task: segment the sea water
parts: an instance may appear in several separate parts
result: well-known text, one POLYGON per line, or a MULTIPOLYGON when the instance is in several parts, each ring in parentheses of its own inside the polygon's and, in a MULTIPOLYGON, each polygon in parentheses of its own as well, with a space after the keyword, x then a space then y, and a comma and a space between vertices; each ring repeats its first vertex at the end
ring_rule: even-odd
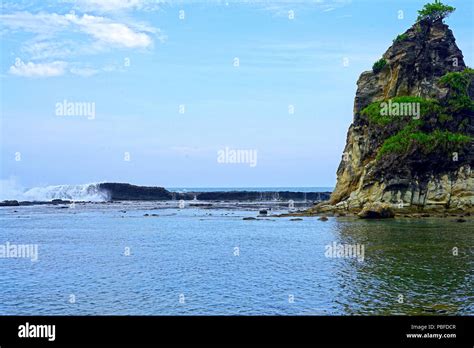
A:
POLYGON ((179 210, 174 204, 125 202, 121 203, 101 203, 7 207, 0 208, 0 245, 37 245, 37 258, 19 257, 0 257, 0 315, 363 315, 444 314, 474 315, 474 227, 472 222, 456 223, 453 218, 396 219, 381 221, 368 221, 342 217, 322 221, 307 216, 295 222, 288 218, 270 217, 247 221, 243 217, 257 217, 258 210, 237 207, 220 209, 214 205, 206 209, 187 206, 179 210), (328 245, 363 246, 364 258, 328 252, 328 245))

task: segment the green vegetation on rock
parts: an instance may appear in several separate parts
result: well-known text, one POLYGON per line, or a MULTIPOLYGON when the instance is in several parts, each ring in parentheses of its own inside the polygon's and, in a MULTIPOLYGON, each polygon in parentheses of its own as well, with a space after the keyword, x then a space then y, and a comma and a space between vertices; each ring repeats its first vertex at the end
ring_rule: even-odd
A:
POLYGON ((393 41, 394 43, 399 42, 400 42, 404 41, 408 39, 408 35, 405 33, 401 34, 399 34, 393 41))
POLYGON ((386 64, 387 63, 385 59, 383 58, 381 58, 381 59, 374 63, 372 69, 375 74, 376 74, 381 71, 386 64))
POLYGON ((451 72, 446 74, 440 78, 439 82, 444 86, 448 86, 452 89, 459 94, 467 94, 471 81, 474 76, 474 69, 469 68, 465 68, 462 72, 451 72))
POLYGON ((418 150, 419 148, 424 154, 428 154, 432 152, 436 149, 451 152, 457 150, 462 146, 472 141, 472 137, 459 133, 455 133, 448 131, 442 131, 438 129, 430 133, 426 133, 418 130, 416 126, 412 124, 408 124, 406 127, 396 134, 386 139, 377 154, 377 160, 390 153, 406 153, 416 146, 418 150))
MULTIPOLYGON (((372 103, 362 110, 361 114, 367 117, 368 122, 380 127, 384 127, 396 122, 404 128, 385 139, 376 156, 377 161, 386 155, 395 153, 404 154, 413 151, 420 151, 424 154, 429 154, 435 151, 453 152, 457 151, 474 140, 472 136, 461 133, 469 131, 469 119, 474 111, 474 102, 468 92, 474 76, 474 69, 467 68, 459 72, 449 72, 439 79, 438 84, 443 87, 450 88, 446 100, 438 100, 407 96, 397 97, 384 101, 379 101, 372 103), (419 105, 419 118, 410 118, 408 114, 398 113, 392 113, 388 115, 383 112, 382 106, 389 105, 404 105, 419 105), (445 129, 455 118, 457 119, 457 128, 450 126, 450 130, 445 129)), ((395 110, 402 110, 401 107, 395 110)))
POLYGON ((451 6, 443 4, 440 0, 435 0, 435 3, 429 3, 425 4, 423 8, 418 11, 418 16, 417 20, 419 21, 426 20, 432 22, 443 19, 450 15, 451 13, 455 11, 455 8, 451 6))
POLYGON ((467 68, 460 72, 451 72, 446 74, 439 79, 439 84, 444 87, 449 87, 451 91, 450 97, 448 101, 448 111, 452 113, 456 113, 466 111, 474 111, 474 102, 468 94, 468 92, 471 82, 474 77, 474 69, 467 68))
POLYGON ((409 118, 414 118, 414 116, 419 116, 418 118, 439 112, 440 106, 436 100, 426 99, 420 97, 406 96, 401 96, 390 99, 371 103, 361 111, 362 115, 366 116, 369 122, 376 125, 383 126, 387 125, 391 123, 409 118), (419 112, 419 115, 415 115, 414 112, 419 112))

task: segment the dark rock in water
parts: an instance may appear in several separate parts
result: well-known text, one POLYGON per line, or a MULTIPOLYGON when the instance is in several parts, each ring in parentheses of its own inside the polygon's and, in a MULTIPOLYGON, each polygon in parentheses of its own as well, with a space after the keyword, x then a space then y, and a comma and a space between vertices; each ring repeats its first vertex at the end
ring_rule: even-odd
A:
POLYGON ((244 217, 243 220, 258 220, 254 217, 244 217))
POLYGON ((145 214, 142 216, 146 217, 151 216, 149 214, 145 214))
POLYGON ((372 219, 389 218, 393 218, 395 215, 390 205, 381 203, 375 203, 367 205, 366 205, 358 215, 358 217, 359 217, 363 219, 372 219))
POLYGON ((328 221, 328 218, 326 216, 322 216, 318 218, 318 220, 323 221, 328 221))
POLYGON ((99 189, 106 192, 110 200, 116 200, 120 201, 129 200, 135 200, 139 201, 146 200, 172 200, 172 194, 164 188, 160 187, 153 187, 139 186, 123 183, 99 183, 99 189))
POLYGON ((268 213, 268 211, 264 209, 263 209, 259 211, 259 214, 262 215, 266 216, 268 213))
POLYGON ((294 218, 290 219, 290 221, 301 221, 304 219, 300 218, 294 218))
POLYGON ((455 222, 462 223, 467 221, 468 220, 461 218, 459 218, 455 220, 455 222))
POLYGON ((50 201, 52 202, 51 203, 56 205, 59 204, 70 204, 71 202, 70 200, 54 199, 50 201))
POLYGON ((213 201, 257 201, 272 200, 287 201, 291 200, 300 201, 306 200, 311 201, 321 201, 329 199, 331 192, 294 192, 284 191, 272 192, 250 191, 228 191, 194 192, 171 192, 162 187, 154 187, 138 186, 125 183, 101 183, 98 188, 107 194, 109 201, 119 201, 134 200, 138 201, 155 200, 190 200, 213 201))
POLYGON ((0 202, 0 206, 18 206, 20 205, 18 201, 16 200, 6 200, 2 202, 0 202))

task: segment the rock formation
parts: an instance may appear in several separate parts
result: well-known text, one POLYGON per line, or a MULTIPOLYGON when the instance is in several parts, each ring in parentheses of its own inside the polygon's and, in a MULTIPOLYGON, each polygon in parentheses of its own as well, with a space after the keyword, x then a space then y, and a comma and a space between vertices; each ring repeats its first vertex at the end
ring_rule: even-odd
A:
POLYGON ((291 200, 298 201, 318 201, 327 200, 330 196, 330 192, 299 192, 281 191, 273 192, 251 191, 223 191, 195 192, 171 192, 161 187, 150 187, 133 185, 125 183, 101 183, 98 188, 106 193, 110 200, 121 201, 133 200, 137 201, 156 200, 187 200, 216 201, 273 201, 271 200, 287 201, 291 200))
POLYGON ((346 144, 337 173, 337 185, 329 200, 315 207, 311 212, 338 211, 344 210, 358 214, 367 205, 377 203, 390 204, 397 214, 425 211, 445 213, 465 213, 474 209, 474 174, 472 170, 474 155, 472 148, 474 108, 474 71, 466 67, 461 50, 457 46, 452 32, 441 18, 435 21, 421 20, 396 39, 380 61, 375 64, 373 70, 362 73, 357 83, 358 87, 354 104, 354 120, 348 131, 346 144))

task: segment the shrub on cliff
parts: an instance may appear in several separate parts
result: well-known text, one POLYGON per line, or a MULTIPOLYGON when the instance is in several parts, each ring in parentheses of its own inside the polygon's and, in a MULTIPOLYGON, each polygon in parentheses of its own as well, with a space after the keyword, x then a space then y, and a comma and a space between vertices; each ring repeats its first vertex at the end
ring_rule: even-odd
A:
POLYGON ((386 60, 382 58, 381 59, 374 63, 373 67, 372 68, 373 72, 376 74, 381 71, 386 64, 386 60))
POLYGON ((378 152, 377 159, 379 160, 385 155, 393 153, 403 154, 407 153, 414 147, 425 154, 433 153, 435 151, 451 152, 456 151, 468 144, 474 139, 468 135, 458 133, 454 133, 449 131, 436 129, 435 131, 428 133, 423 132, 417 129, 416 125, 412 124, 408 124, 403 130, 385 140, 378 152))
POLYGON ((455 8, 451 6, 443 4, 440 0, 435 0, 435 3, 428 3, 424 5, 423 9, 418 11, 418 21, 422 21, 424 20, 428 21, 433 22, 444 19, 445 18, 455 11, 455 8))
POLYGON ((392 41, 395 43, 404 41, 408 39, 408 35, 405 33, 401 34, 400 34, 392 41))
POLYGON ((439 112, 440 106, 436 100, 422 98, 415 96, 401 96, 374 102, 370 104, 361 111, 361 115, 365 116, 370 123, 379 126, 385 126, 394 122, 401 121, 412 118, 418 119, 428 115, 431 115, 439 112))
POLYGON ((451 72, 446 74, 440 78, 439 83, 441 86, 450 88, 450 97, 448 101, 448 112, 450 113, 469 112, 467 111, 474 112, 474 102, 471 98, 468 93, 470 86, 474 77, 474 69, 467 68, 460 72, 451 72))

